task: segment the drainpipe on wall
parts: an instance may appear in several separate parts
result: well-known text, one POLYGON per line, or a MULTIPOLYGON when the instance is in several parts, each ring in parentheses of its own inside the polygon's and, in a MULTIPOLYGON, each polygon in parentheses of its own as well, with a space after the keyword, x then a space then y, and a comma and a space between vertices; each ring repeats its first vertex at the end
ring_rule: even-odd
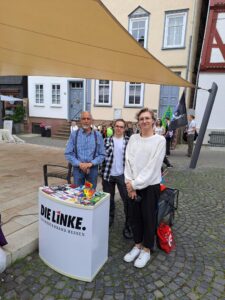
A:
POLYGON ((189 40, 189 47, 188 56, 187 65, 186 76, 186 80, 190 81, 189 80, 190 78, 189 71, 190 65, 192 58, 192 54, 193 50, 192 43, 194 41, 192 41, 194 33, 196 13, 196 9, 197 1, 195 0, 194 5, 194 10, 192 20, 192 33, 189 40))
MULTIPOLYGON (((189 46, 188 53, 187 64, 186 73, 186 77, 185 77, 187 81, 190 81, 190 67, 192 60, 193 46, 192 48, 193 42, 193 38, 194 30, 195 26, 196 10, 197 1, 195 0, 194 5, 193 15, 192 20, 192 31, 191 35, 189 39, 189 46)), ((190 94, 190 90, 188 93, 190 94)))
POLYGON ((190 63, 192 51, 192 34, 189 39, 189 43, 188 56, 187 65, 185 78, 188 82, 189 78, 189 73, 190 63))
MULTIPOLYGON (((208 21, 210 9, 210 0, 209 1, 208 5, 208 9, 207 16, 205 26, 204 36, 203 38, 201 52, 199 62, 196 81, 196 86, 198 87, 199 78, 200 69, 202 56, 203 50, 204 45, 205 41, 206 32, 208 21)), ((196 87, 195 91, 193 103, 193 108, 197 107, 196 106, 196 104, 197 92, 198 88, 197 89, 196 87)))

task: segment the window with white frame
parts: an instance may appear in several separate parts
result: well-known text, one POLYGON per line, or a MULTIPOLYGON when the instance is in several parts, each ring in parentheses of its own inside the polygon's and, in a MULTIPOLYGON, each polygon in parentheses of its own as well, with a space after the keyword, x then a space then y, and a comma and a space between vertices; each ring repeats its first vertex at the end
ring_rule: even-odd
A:
POLYGON ((127 83, 126 84, 126 101, 125 105, 128 107, 142 107, 143 105, 143 104, 144 84, 140 83, 133 82, 127 83))
POLYGON ((43 104, 44 102, 44 88, 43 84, 36 84, 35 87, 35 103, 38 104, 43 104))
MULTIPOLYGON (((147 36, 148 32, 149 20, 150 13, 140 7, 139 6, 136 10, 129 15, 129 31, 132 36, 145 48, 147 48, 147 36)), ((130 82, 131 83, 126 83, 126 89, 125 106, 130 107, 142 107, 143 105, 144 91, 144 84, 140 83, 130 82)))
POLYGON ((129 15, 129 32, 143 47, 147 48, 147 36, 148 32, 149 20, 150 13, 145 10, 141 7, 139 6, 138 8, 129 15))
POLYGON ((112 84, 111 81, 107 80, 96 80, 96 97, 95 104, 101 106, 111 106, 111 88, 112 84))
POLYGON ((171 12, 166 12, 165 18, 164 39, 163 44, 163 48, 183 48, 185 45, 185 35, 186 31, 187 15, 187 11, 178 11, 180 12, 176 12, 170 13, 171 12))
POLYGON ((60 85, 58 84, 53 84, 52 87, 52 104, 55 105, 59 105, 60 103, 60 85))
POLYGON ((129 26, 131 35, 144 47, 146 48, 147 46, 147 35, 148 21, 148 17, 142 17, 138 18, 134 17, 136 18, 130 18, 130 24, 129 26))

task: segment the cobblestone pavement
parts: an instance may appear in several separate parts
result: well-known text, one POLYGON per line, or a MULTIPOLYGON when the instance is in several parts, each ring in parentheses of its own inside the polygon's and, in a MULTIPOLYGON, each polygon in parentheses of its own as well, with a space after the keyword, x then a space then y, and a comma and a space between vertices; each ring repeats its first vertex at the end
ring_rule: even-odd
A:
MULTIPOLYGON (((123 263, 122 257, 132 246, 132 242, 122 238, 123 218, 121 200, 117 200, 115 225, 110 229, 109 259, 91 283, 81 282, 64 276, 54 271, 43 263, 36 252, 22 260, 17 262, 0 275, 0 299, 43 299, 47 300, 56 299, 101 299, 105 300, 116 299, 204 299, 225 299, 225 206, 224 202, 225 196, 225 169, 219 165, 199 167, 195 170, 191 170, 179 164, 179 151, 174 153, 171 160, 175 166, 166 177, 167 185, 171 187, 175 187, 180 190, 179 207, 173 228, 176 241, 176 248, 168 255, 158 249, 153 253, 149 264, 143 269, 135 269, 132 264, 123 263)), ((218 151, 211 154, 217 156, 218 151)))

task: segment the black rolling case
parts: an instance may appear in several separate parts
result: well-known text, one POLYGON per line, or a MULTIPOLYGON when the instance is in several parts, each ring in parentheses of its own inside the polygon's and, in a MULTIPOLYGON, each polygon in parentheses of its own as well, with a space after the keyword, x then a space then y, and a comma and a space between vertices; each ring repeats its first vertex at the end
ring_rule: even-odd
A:
POLYGON ((174 224, 175 212, 178 208, 178 202, 179 190, 170 188, 167 188, 161 192, 159 201, 158 202, 158 206, 157 225, 158 225, 162 222, 167 224, 171 226, 174 224))

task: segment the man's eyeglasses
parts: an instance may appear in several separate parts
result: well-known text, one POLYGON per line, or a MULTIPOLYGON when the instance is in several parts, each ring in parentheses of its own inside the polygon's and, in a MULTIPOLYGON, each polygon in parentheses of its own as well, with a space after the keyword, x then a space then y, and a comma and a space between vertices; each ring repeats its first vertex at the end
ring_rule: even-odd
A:
POLYGON ((81 118, 81 120, 91 120, 91 118, 81 118))
POLYGON ((124 129, 124 126, 115 125, 116 128, 124 129))

